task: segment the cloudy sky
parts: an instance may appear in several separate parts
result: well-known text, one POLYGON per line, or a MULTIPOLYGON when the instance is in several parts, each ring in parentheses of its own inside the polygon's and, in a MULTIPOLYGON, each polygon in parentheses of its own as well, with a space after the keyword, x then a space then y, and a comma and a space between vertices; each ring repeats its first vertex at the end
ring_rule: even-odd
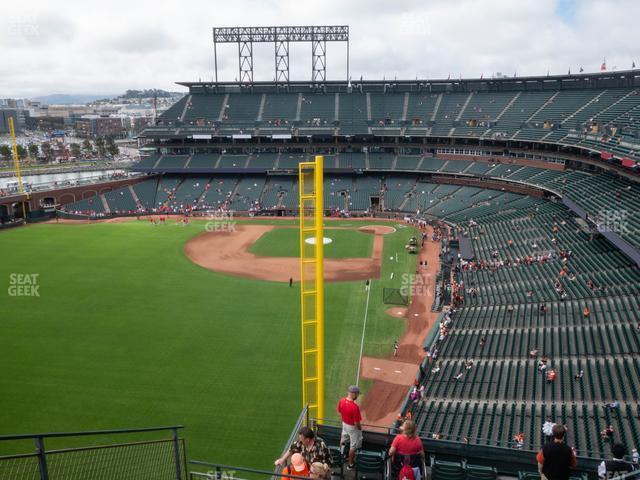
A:
MULTIPOLYGON (((432 78, 489 76, 494 73, 526 75, 565 74, 569 70, 576 73, 582 65, 587 72, 597 71, 605 56, 608 69, 630 69, 633 60, 640 68, 640 0, 314 0, 191 0, 187 2, 171 2, 139 0, 94 2, 67 0, 63 2, 24 0, 20 2, 5 2, 0 19, 0 97, 25 97, 54 93, 119 93, 129 88, 157 88, 181 90, 174 81, 211 80, 213 76, 212 26, 333 24, 350 25, 350 69, 352 78, 432 78)), ((309 43, 291 47, 291 79, 309 80, 311 68, 309 43)), ((254 47, 255 80, 271 80, 273 76, 273 45, 267 44, 254 47)), ((238 76, 237 46, 226 45, 219 49, 219 79, 232 81, 238 76)), ((345 79, 345 47, 339 43, 328 47, 328 78, 345 79)))

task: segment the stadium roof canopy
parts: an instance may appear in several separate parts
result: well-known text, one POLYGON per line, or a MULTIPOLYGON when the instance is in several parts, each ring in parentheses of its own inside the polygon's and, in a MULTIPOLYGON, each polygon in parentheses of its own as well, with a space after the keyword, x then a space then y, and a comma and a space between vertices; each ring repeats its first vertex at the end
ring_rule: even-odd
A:
POLYGON ((366 91, 393 91, 397 92, 426 90, 435 92, 525 90, 600 88, 640 87, 640 70, 628 70, 611 72, 585 73, 563 75, 462 79, 463 78, 401 80, 395 79, 360 80, 344 81, 345 80, 315 82, 307 81, 290 81, 285 83, 272 81, 240 82, 192 82, 186 81, 175 83, 189 88, 193 92, 217 92, 245 90, 252 91, 308 91, 312 89, 327 91, 346 91, 351 88, 366 91))

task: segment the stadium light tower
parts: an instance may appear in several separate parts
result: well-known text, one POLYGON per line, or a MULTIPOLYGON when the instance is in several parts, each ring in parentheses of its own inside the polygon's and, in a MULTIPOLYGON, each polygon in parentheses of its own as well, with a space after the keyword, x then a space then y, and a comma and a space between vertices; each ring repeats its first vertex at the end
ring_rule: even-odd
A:
POLYGON ((254 80, 253 63, 253 43, 274 43, 275 61, 275 83, 289 83, 289 43, 294 42, 311 42, 312 64, 311 81, 316 82, 326 82, 326 42, 346 42, 346 80, 349 78, 349 26, 323 25, 319 26, 289 26, 255 27, 213 27, 215 81, 218 82, 217 53, 217 44, 222 43, 237 43, 238 47, 239 77, 239 82, 252 84, 254 80))

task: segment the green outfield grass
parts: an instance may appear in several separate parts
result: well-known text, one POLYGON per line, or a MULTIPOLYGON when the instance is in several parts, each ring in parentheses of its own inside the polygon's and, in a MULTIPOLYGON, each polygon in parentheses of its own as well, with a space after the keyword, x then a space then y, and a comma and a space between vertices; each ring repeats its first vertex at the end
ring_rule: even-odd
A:
MULTIPOLYGON (((370 257, 372 253, 373 241, 373 235, 353 230, 332 229, 329 225, 325 230, 324 237, 332 239, 331 243, 324 245, 324 253, 326 258, 347 258, 370 257)), ((277 228, 264 234, 249 248, 252 253, 261 256, 284 257, 298 257, 300 252, 299 235, 299 229, 293 228, 277 228)))
MULTIPOLYGON (((299 290, 283 283, 255 281, 221 275, 193 265, 182 253, 186 240, 204 231, 204 222, 194 222, 183 228, 173 225, 154 227, 143 221, 120 224, 66 225, 37 225, 0 232, 0 277, 2 313, 0 323, 0 434, 144 427, 184 423, 189 458, 267 468, 279 453, 300 410, 299 323, 299 290), (12 273, 38 274, 39 297, 14 297, 7 295, 12 273)), ((367 292, 362 281, 326 284, 327 415, 335 418, 334 405, 347 386, 355 381, 367 292)), ((402 273, 415 269, 415 258, 404 253, 403 246, 412 232, 406 228, 385 237, 383 277, 372 284, 364 353, 370 355, 388 355, 404 324, 385 315, 380 291, 384 284, 398 286, 402 273)), ((356 256, 371 255, 365 251, 356 256)))

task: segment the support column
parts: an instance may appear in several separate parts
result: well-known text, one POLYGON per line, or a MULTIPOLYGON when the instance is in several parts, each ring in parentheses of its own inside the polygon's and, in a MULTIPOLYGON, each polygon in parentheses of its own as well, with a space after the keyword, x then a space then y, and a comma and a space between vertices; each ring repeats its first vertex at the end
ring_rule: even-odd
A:
POLYGON ((248 41, 241 41, 238 42, 239 56, 239 83, 253 83, 253 57, 252 42, 248 41))
POLYGON ((275 69, 276 75, 275 79, 276 83, 281 83, 279 82, 288 83, 289 81, 289 41, 284 41, 276 40, 275 45, 275 69))

